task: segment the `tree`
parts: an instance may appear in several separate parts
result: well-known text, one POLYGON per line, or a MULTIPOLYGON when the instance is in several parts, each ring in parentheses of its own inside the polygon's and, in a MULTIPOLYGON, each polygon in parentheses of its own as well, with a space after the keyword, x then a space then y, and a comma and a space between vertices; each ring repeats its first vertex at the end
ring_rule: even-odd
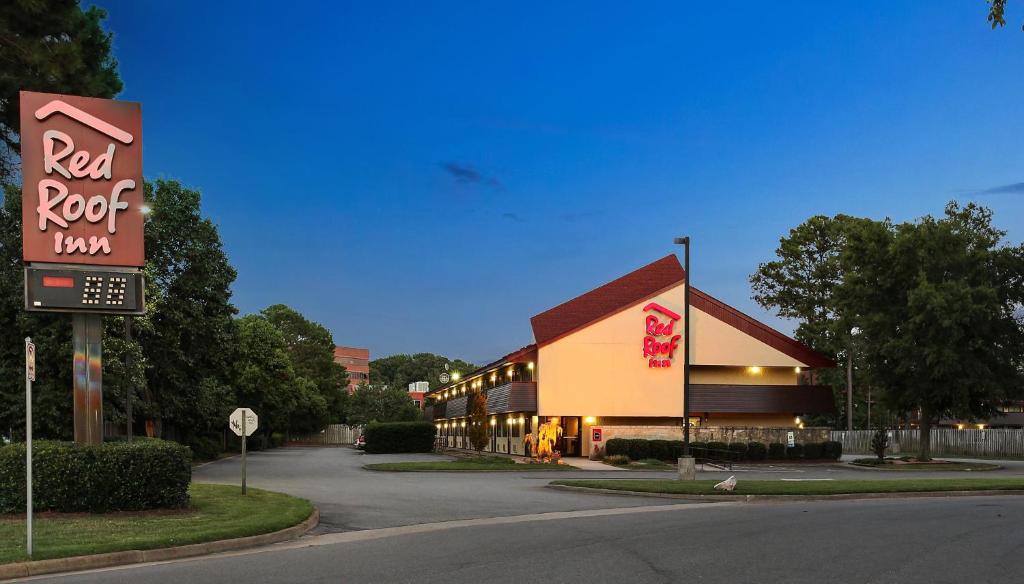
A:
POLYGON ((470 426, 468 434, 473 448, 479 452, 486 448, 489 442, 487 419, 487 397, 481 390, 470 394, 469 404, 470 426))
POLYGON ((151 210, 146 221, 145 240, 147 260, 147 276, 153 286, 147 294, 147 306, 151 327, 141 330, 138 336, 147 359, 145 403, 158 423, 160 436, 188 441, 193 437, 216 432, 222 427, 231 407, 232 355, 236 332, 233 317, 237 311, 231 303, 231 285, 237 275, 227 258, 216 226, 200 212, 200 192, 185 188, 176 181, 162 180, 146 184, 146 201, 151 210))
POLYGON ((864 338, 863 356, 877 385, 884 388, 887 399, 902 411, 919 410, 921 437, 919 459, 930 460, 930 428, 944 416, 971 418, 992 415, 1000 401, 1020 396, 1024 366, 1024 329, 1020 311, 1024 301, 1024 246, 1007 246, 1004 232, 992 226, 992 211, 972 204, 962 207, 951 201, 940 220, 927 216, 918 221, 894 226, 888 223, 865 223, 850 233, 842 258, 847 268, 843 284, 836 290, 839 303, 861 330, 864 338))
POLYGON ((25 90, 109 98, 122 91, 122 82, 117 71, 117 62, 111 54, 112 35, 104 31, 102 25, 107 13, 94 5, 83 12, 77 0, 11 0, 0 4, 0 182, 8 181, 17 174, 20 130, 19 91, 25 90))
MULTIPOLYGON (((839 387, 845 382, 848 396, 852 396, 854 364, 854 339, 851 333, 853 325, 836 301, 835 292, 845 276, 842 255, 849 232, 868 220, 842 215, 831 217, 816 215, 789 231, 788 237, 781 238, 776 253, 778 259, 760 264, 756 272, 750 276, 755 301, 765 308, 776 312, 777 316, 798 320, 795 338, 837 361, 846 360, 847 372, 843 381, 840 371, 818 373, 834 387, 839 387)), ((852 423, 852 404, 847 403, 843 409, 852 423)), ((836 395, 836 401, 841 404, 847 401, 836 395)))
POLYGON ((374 384, 360 384, 349 400, 348 407, 348 424, 353 425, 362 425, 374 422, 414 421, 420 418, 422 413, 409 396, 406 387, 396 387, 374 384))
MULTIPOLYGON (((262 315, 282 333, 296 377, 302 380, 303 392, 309 393, 306 403, 315 405, 314 411, 322 406, 326 414, 324 423, 340 423, 344 417, 344 397, 347 393, 348 377, 344 367, 333 360, 335 345, 331 333, 323 326, 309 320, 296 311, 280 303, 262 310, 262 315)), ((304 420, 302 424, 309 428, 312 420, 304 420)), ((322 429, 323 424, 310 430, 322 429)))
POLYGON ((370 362, 370 379, 374 385, 384 385, 400 388, 405 391, 410 383, 418 381, 427 381, 433 384, 439 383, 439 376, 446 371, 450 374, 457 373, 465 374, 476 369, 474 365, 463 361, 429 353, 418 353, 413 355, 401 354, 376 359, 370 362), (448 365, 447 371, 444 365, 448 365))
POLYGON ((303 390, 309 391, 308 387, 301 388, 297 383, 284 337, 269 320, 260 315, 247 315, 237 320, 237 333, 231 378, 238 407, 252 408, 260 417, 261 431, 269 432, 288 429, 292 421, 292 416, 302 400, 309 398, 303 395, 303 390))

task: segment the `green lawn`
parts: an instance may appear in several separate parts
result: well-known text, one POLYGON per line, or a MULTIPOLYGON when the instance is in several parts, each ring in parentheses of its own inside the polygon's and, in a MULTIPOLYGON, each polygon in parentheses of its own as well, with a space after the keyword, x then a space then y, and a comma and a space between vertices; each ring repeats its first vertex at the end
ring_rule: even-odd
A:
MULTIPOLYGON (((190 508, 179 511, 99 514, 37 514, 34 518, 34 560, 129 550, 153 549, 268 533, 298 524, 309 516, 313 508, 308 501, 282 494, 249 488, 247 496, 241 495, 239 486, 217 485, 192 483, 190 508)), ((18 518, 0 515, 0 564, 25 560, 25 521, 23 516, 18 518)))
POLYGON ((625 464, 612 464, 606 461, 604 463, 617 468, 632 470, 666 471, 675 470, 675 466, 656 459, 646 459, 638 461, 630 461, 625 464))
POLYGON ((431 471, 482 472, 560 471, 577 469, 567 464, 520 464, 509 458, 494 456, 483 456, 476 458, 462 458, 454 460, 438 461, 410 462, 378 463, 365 465, 364 468, 371 470, 398 472, 427 472, 431 471))
MULTIPOLYGON (((1024 490, 1024 478, 907 479, 870 480, 794 481, 764 480, 744 480, 740 478, 733 494, 742 495, 822 495, 868 493, 920 492, 975 490, 1024 490)), ((714 480, 683 481, 676 480, 607 479, 587 480, 556 480, 551 484, 650 493, 691 494, 724 494, 713 489, 714 480)))
POLYGON ((903 462, 898 459, 887 458, 885 463, 879 463, 877 458, 861 458, 850 462, 856 466, 861 466, 890 471, 984 471, 997 470, 1001 468, 998 464, 966 462, 949 461, 925 463, 903 462))

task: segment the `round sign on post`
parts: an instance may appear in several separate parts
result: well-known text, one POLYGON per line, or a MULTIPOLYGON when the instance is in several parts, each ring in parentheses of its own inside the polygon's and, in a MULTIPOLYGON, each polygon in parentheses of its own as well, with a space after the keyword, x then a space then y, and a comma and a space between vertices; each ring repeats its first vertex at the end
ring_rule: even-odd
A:
POLYGON ((450 377, 448 373, 444 372, 439 375, 439 379, 440 383, 445 384, 449 382, 450 381, 450 377))
POLYGON ((238 436, 243 436, 243 418, 244 420, 244 436, 251 436, 258 427, 258 416, 250 408, 238 408, 229 416, 229 428, 238 436))

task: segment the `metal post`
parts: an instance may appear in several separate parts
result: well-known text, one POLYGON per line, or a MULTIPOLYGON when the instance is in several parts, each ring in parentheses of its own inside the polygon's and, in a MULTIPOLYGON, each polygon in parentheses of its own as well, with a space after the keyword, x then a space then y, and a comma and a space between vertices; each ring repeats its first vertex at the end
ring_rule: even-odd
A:
POLYGON ((246 451, 247 431, 246 427, 247 423, 247 414, 242 414, 242 444, 241 448, 242 468, 242 494, 246 495, 247 491, 246 476, 247 472, 246 463, 246 451))
POLYGON ((696 478, 695 462, 690 449, 690 327, 691 319, 690 292, 692 279, 690 269, 690 237, 675 238, 674 243, 684 245, 684 261, 685 283, 684 291, 683 362, 683 431, 684 436, 682 457, 678 459, 678 473, 681 480, 692 480, 696 478))
POLYGON ((133 442, 133 398, 134 390, 131 371, 132 331, 132 316, 125 315, 125 323, 126 351, 127 349, 125 368, 126 413, 127 423, 127 441, 133 442))
POLYGON ((72 316, 73 324, 73 339, 74 419, 74 441, 79 444, 100 444, 103 438, 102 393, 102 315, 75 312, 72 316))
MULTIPOLYGON (((27 530, 26 547, 27 554, 30 559, 33 553, 33 487, 32 464, 32 379, 26 366, 26 490, 26 526, 27 530)), ((25 338, 26 346, 26 355, 31 344, 31 338, 25 338)))
POLYGON ((847 362, 847 431, 853 431, 853 394, 852 371, 852 347, 848 349, 847 362))

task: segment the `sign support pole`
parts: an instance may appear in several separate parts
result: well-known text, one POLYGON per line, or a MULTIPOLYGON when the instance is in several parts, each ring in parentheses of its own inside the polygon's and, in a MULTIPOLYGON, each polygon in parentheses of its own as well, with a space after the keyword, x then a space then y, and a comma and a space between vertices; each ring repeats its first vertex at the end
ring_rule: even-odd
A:
POLYGON ((246 453, 247 431, 246 425, 247 421, 246 420, 247 416, 243 415, 242 418, 242 444, 241 448, 242 466, 242 495, 247 495, 247 486, 246 482, 247 474, 246 461, 247 463, 246 453))
POLYGON ((682 456, 678 460, 678 473, 681 480, 694 480, 696 477, 695 460, 691 453, 690 444, 690 351, 691 337, 690 333, 691 317, 690 292, 692 280, 690 269, 690 237, 674 238, 674 244, 680 244, 684 246, 684 269, 685 275, 684 302, 684 330, 683 375, 683 449, 682 456))
POLYGON ((73 326, 73 337, 74 419, 74 441, 79 444, 100 444, 103 438, 102 393, 102 315, 77 312, 72 314, 73 326))
POLYGON ((34 378, 34 346, 27 336, 25 340, 26 348, 26 471, 26 499, 27 503, 26 514, 26 525, 27 529, 26 546, 27 555, 31 559, 33 552, 33 487, 32 464, 32 382, 34 378))

